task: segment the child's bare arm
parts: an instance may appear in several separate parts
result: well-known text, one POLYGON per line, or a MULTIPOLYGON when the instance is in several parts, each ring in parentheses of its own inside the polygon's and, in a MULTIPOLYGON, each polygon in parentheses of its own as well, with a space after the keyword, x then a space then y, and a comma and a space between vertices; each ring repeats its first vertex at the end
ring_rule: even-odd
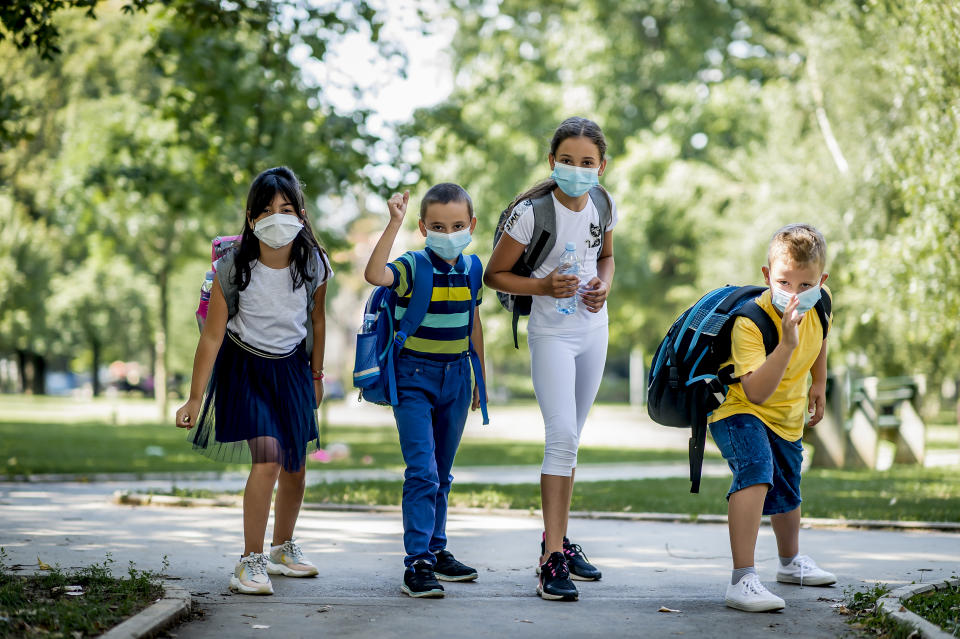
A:
POLYGON ((825 402, 827 371, 827 361, 828 343, 824 338, 820 352, 811 369, 812 379, 808 402, 808 412, 812 414, 807 425, 809 427, 813 427, 822 420, 825 409, 825 402))
POLYGON ((557 269, 543 278, 524 277, 511 272, 514 265, 521 256, 526 246, 505 233, 500 238, 487 265, 483 280, 486 285, 494 289, 517 295, 542 295, 560 298, 571 297, 575 294, 579 283, 579 278, 574 275, 560 275, 557 269))
POLYGON ((387 267, 387 261, 394 242, 404 219, 409 199, 409 192, 405 191, 403 195, 394 194, 387 202, 390 215, 390 219, 386 228, 377 243, 368 261, 364 275, 367 282, 377 286, 392 286, 394 282, 394 275, 392 270, 387 267))
POLYGON ((228 312, 225 299, 218 280, 214 277, 214 282, 209 303, 207 316, 195 354, 189 399, 176 413, 175 426, 189 429, 195 426, 204 392, 209 379, 226 330, 228 312))
POLYGON ((782 332, 781 341, 761 366, 754 371, 743 374, 740 378, 741 385, 748 400, 752 403, 760 405, 767 401, 774 392, 781 381, 793 352, 797 346, 799 340, 797 327, 802 318, 796 311, 799 301, 795 294, 784 310, 781 324, 782 332))

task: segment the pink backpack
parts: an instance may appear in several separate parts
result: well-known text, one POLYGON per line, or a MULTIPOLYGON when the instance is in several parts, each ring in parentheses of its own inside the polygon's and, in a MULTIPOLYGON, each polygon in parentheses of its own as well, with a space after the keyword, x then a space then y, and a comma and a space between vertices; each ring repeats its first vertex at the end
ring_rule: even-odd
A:
POLYGON ((211 253, 211 270, 206 273, 205 278, 201 287, 199 304, 195 314, 200 332, 202 332, 206 319, 208 310, 209 302, 214 280, 216 276, 217 263, 222 256, 229 250, 234 247, 239 245, 242 236, 238 235, 232 236, 218 236, 213 239, 211 253))

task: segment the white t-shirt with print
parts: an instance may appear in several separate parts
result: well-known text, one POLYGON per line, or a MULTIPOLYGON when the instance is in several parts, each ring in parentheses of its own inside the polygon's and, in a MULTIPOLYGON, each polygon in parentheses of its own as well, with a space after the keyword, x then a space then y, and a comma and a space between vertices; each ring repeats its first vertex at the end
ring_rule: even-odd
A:
MULTIPOLYGON (((289 352, 305 339, 307 332, 306 326, 308 302, 306 284, 293 290, 293 266, 274 270, 256 259, 251 265, 250 281, 247 287, 239 293, 238 312, 228 320, 227 328, 236 333, 243 342, 267 352, 275 354, 284 354, 289 352)), ((334 273, 325 259, 326 278, 317 284, 319 286, 334 273)))
MULTIPOLYGON (((531 276, 538 278, 544 277, 558 267, 567 242, 575 242, 580 263, 580 279, 584 285, 597 275, 597 263, 601 246, 601 232, 599 212, 590 197, 583 211, 573 211, 565 206, 552 194, 556 215, 557 236, 553 248, 541 265, 531 276)), ((592 313, 579 301, 576 313, 564 315, 556 311, 556 298, 548 296, 534 296, 527 329, 530 334, 545 333, 571 333, 589 330, 598 326, 606 326, 608 319, 606 302, 598 313, 592 313)), ((529 200, 517 205, 505 223, 504 230, 511 238, 525 245, 530 243, 534 227, 534 214, 532 205, 529 200)), ((607 230, 612 230, 618 221, 617 209, 614 202, 611 212, 611 220, 607 230)))

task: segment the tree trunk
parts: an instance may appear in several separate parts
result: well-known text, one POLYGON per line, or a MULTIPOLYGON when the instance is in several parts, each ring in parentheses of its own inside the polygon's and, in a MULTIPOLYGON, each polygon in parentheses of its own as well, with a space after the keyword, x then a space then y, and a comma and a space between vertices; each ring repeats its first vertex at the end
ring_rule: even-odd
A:
POLYGON ((31 385, 32 394, 37 395, 46 395, 45 379, 46 367, 46 360, 44 356, 36 353, 32 354, 32 361, 33 377, 31 385))
POLYGON ((30 388, 28 384, 28 372, 29 364, 28 357, 28 352, 24 350, 19 349, 16 351, 18 372, 19 392, 23 394, 30 394, 30 388))
POLYGON ((101 352, 102 348, 99 339, 94 338, 91 340, 92 358, 92 367, 91 371, 92 391, 94 397, 98 397, 102 394, 102 389, 99 376, 99 372, 101 359, 101 352))
POLYGON ((168 288, 169 266, 164 263, 158 276, 159 294, 159 321, 155 337, 154 393, 160 421, 166 420, 167 414, 167 351, 168 309, 168 288))

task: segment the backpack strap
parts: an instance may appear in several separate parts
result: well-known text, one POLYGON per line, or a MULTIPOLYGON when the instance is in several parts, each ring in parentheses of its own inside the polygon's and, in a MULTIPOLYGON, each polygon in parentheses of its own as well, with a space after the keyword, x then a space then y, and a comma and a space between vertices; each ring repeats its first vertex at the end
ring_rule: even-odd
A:
POLYGON ((396 386, 395 359, 399 353, 408 337, 416 331, 423 321, 427 312, 433 291, 433 265, 425 251, 411 252, 414 257, 413 272, 413 281, 410 291, 411 297, 403 317, 396 324, 393 345, 386 350, 385 368, 387 372, 389 404, 396 406, 398 402, 396 386))
POLYGON ((599 214, 600 225, 601 229, 600 242, 600 249, 598 253, 598 259, 603 251, 606 232, 612 222, 612 203, 609 195, 605 189, 598 185, 591 188, 588 193, 599 214))
POLYGON ((557 227, 552 191, 531 201, 534 218, 534 226, 530 243, 521 258, 527 266, 531 273, 541 266, 552 249, 556 241, 557 227))
MULTIPOLYGON (((557 229, 555 208, 551 191, 530 201, 533 210, 534 222, 533 229, 530 241, 513 270, 517 274, 528 277, 541 266, 552 249, 556 241, 557 229)), ((516 296, 513 306, 512 317, 512 328, 515 348, 519 348, 518 339, 518 325, 521 309, 518 300, 525 296, 516 296)), ((525 310, 529 314, 529 307, 525 310)))
POLYGON ((738 310, 733 315, 748 318, 757 326, 761 333, 766 355, 768 356, 774 351, 780 340, 776 325, 768 313, 753 301, 748 301, 738 310))
POLYGON ((478 295, 482 285, 482 279, 483 267, 480 259, 477 255, 464 256, 470 260, 469 275, 471 294, 471 308, 468 323, 469 354, 475 382, 478 388, 480 399, 480 407, 484 425, 490 424, 487 408, 487 396, 482 365, 472 340, 473 323, 478 295))
POLYGON ((832 300, 830 294, 825 290, 821 288, 821 297, 815 305, 814 308, 817 313, 821 323, 823 334, 823 338, 826 339, 829 331, 829 319, 832 314, 832 300))
POLYGON ((233 317, 238 312, 239 300, 239 289, 235 282, 236 274, 236 266, 235 261, 238 252, 236 248, 230 248, 219 258, 216 276, 221 288, 226 304, 228 312, 228 317, 233 317))

